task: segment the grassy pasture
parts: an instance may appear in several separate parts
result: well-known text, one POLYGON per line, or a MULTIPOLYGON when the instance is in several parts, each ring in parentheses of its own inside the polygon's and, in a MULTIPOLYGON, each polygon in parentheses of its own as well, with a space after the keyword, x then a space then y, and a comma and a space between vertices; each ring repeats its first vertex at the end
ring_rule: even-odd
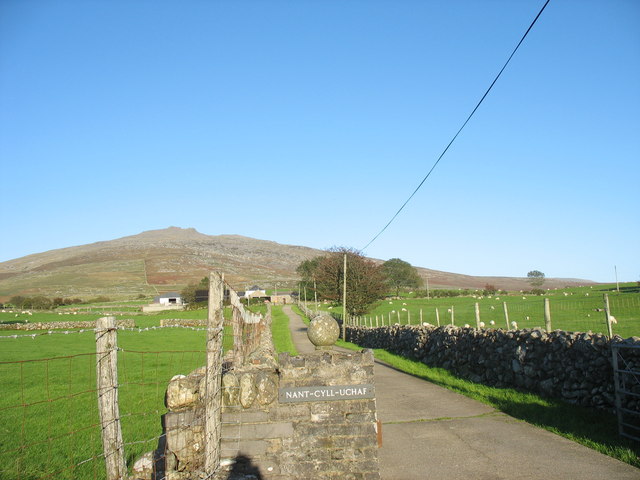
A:
MULTIPOLYGON (((366 316, 368 322, 377 315, 380 325, 383 317, 385 325, 397 323, 404 324, 410 323, 416 325, 420 320, 420 310, 422 310, 422 321, 436 325, 436 307, 439 313, 440 325, 451 324, 451 310, 453 310, 455 325, 461 326, 465 324, 475 327, 475 302, 479 304, 480 320, 485 323, 486 328, 506 328, 503 306, 503 302, 507 303, 510 322, 515 320, 519 329, 545 326, 544 317, 544 298, 548 297, 550 301, 552 328, 570 331, 588 331, 606 333, 605 313, 596 309, 603 309, 603 293, 608 293, 611 312, 619 322, 613 325, 613 333, 623 337, 640 336, 640 293, 632 284, 623 286, 628 288, 629 292, 621 289, 621 293, 615 292, 615 285, 605 285, 592 288, 584 287, 549 291, 543 296, 517 294, 484 296, 480 291, 476 293, 476 299, 470 296, 443 298, 403 298, 399 300, 387 300, 376 302, 366 316)), ((333 307, 330 311, 341 313, 341 307, 333 307)), ((329 304, 319 306, 329 312, 329 304)))
MULTIPOLYGON (((50 335, 38 335, 34 337, 0 338, 0 416, 0 480, 52 478, 57 479, 105 479, 97 404, 95 369, 95 338, 92 329, 81 333, 76 331, 66 334, 56 331, 50 335)), ((169 381, 175 375, 188 373, 205 364, 206 331, 168 328, 140 332, 127 330, 118 332, 118 363, 120 410, 127 463, 130 467, 142 453, 156 449, 161 429, 160 416, 165 413, 164 394, 169 381)), ((207 309, 190 311, 171 311, 133 317, 137 327, 145 328, 159 325, 162 318, 207 319, 207 309)), ((30 322, 59 320, 57 313, 35 313, 27 318, 30 322)), ((279 332, 288 327, 281 309, 276 309, 274 323, 279 332)), ((232 327, 225 327, 223 346, 226 351, 233 345, 232 327)), ((42 333, 35 331, 0 330, 1 337, 42 333)), ((64 320, 95 320, 103 315, 78 315, 62 316, 64 320)), ((266 313, 266 307, 261 305, 250 310, 266 313)), ((231 309, 225 308, 225 319, 231 318, 231 309)))

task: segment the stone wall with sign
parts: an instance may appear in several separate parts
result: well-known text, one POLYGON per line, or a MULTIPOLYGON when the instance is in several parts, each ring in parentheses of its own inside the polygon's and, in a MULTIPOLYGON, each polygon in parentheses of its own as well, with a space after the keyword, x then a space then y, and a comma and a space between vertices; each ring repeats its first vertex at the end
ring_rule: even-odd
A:
POLYGON ((287 354, 280 354, 277 371, 278 395, 270 405, 260 400, 260 380, 254 382, 256 394, 247 394, 246 390, 252 391, 248 380, 243 383, 241 374, 239 379, 225 381, 222 456, 236 471, 250 473, 258 471, 263 479, 291 480, 296 479, 379 479, 377 453, 377 433, 375 395, 373 376, 373 356, 371 351, 347 353, 326 350, 311 354, 292 357, 287 354), (241 401, 253 397, 253 402, 241 401), (237 395, 230 389, 237 389, 237 395))
MULTIPOLYGON (((358 480, 379 480, 376 409, 372 350, 345 353, 332 350, 319 350, 311 354, 296 356, 281 353, 277 362, 266 355, 252 358, 242 366, 230 369, 222 377, 222 441, 221 446, 222 468, 215 479, 258 478, 265 480, 323 479, 358 480)), ((164 442, 156 453, 150 452, 137 461, 131 479, 150 480, 155 477, 170 480, 184 480, 196 478, 203 465, 204 417, 201 395, 204 391, 204 367, 186 375, 176 375, 167 388, 166 402, 169 412, 163 416, 164 442)))

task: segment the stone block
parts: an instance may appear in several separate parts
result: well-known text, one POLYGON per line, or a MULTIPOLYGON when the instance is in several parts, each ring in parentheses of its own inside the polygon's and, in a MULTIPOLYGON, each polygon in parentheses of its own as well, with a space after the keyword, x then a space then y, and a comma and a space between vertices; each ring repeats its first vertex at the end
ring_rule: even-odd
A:
POLYGON ((286 438, 294 435, 293 423, 288 422, 281 422, 277 423, 249 424, 243 425, 241 434, 243 438, 254 439, 286 438))

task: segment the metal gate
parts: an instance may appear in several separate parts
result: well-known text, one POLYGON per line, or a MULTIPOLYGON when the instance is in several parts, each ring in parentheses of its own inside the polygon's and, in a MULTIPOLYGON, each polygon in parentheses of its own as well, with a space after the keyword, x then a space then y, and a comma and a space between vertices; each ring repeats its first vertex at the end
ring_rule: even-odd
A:
POLYGON ((618 421, 619 434, 640 442, 640 346, 621 343, 611 343, 615 391, 615 404, 618 421))

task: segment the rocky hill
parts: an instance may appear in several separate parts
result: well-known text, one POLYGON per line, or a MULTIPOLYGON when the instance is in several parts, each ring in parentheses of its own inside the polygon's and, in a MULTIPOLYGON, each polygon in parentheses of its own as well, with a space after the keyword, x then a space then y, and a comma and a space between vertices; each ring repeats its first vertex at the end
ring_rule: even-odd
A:
MULTIPOLYGON (((286 245, 234 235, 209 236, 192 229, 170 228, 150 231, 114 240, 48 251, 0 263, 0 301, 17 294, 31 295, 87 297, 105 295, 117 298, 130 298, 139 294, 148 295, 180 289, 188 283, 197 281, 214 269, 224 272, 226 280, 237 289, 242 290, 249 284, 258 284, 269 289, 277 282, 280 288, 285 286, 294 287, 298 279, 295 269, 302 261, 323 254, 321 250, 298 246, 286 245)), ((525 278, 495 277, 477 277, 420 268, 421 276, 428 277, 430 287, 455 288, 482 288, 488 283, 509 290, 530 288, 525 278)), ((549 279, 544 286, 549 288, 593 283, 585 280, 565 279, 549 279)))

